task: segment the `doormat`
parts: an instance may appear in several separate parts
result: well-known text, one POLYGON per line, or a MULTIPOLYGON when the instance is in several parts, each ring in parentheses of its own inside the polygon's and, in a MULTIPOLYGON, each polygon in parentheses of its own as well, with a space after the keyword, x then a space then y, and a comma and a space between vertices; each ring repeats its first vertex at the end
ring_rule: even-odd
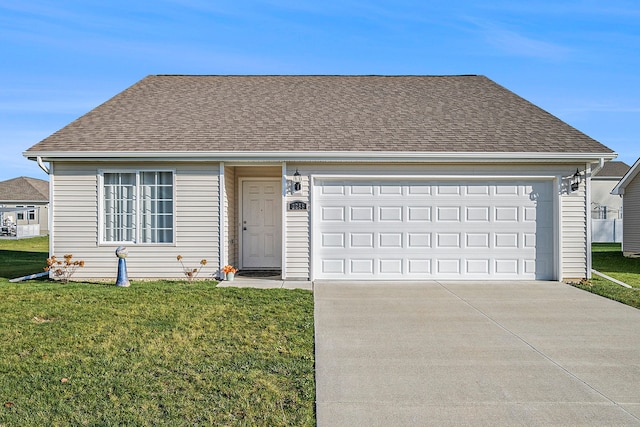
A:
POLYGON ((266 278, 276 277, 279 278, 281 277, 281 270, 242 270, 237 273, 237 276, 242 277, 266 278))

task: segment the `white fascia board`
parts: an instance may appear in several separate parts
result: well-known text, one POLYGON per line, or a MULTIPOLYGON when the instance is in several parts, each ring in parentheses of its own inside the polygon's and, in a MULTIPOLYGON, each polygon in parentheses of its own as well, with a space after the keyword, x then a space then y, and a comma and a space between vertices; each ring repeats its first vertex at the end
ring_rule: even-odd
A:
POLYGON ((613 189, 610 194, 617 195, 623 195, 626 187, 635 177, 640 171, 640 158, 639 158, 613 189))
POLYGON ((23 156, 35 161, 39 157, 45 161, 62 160, 121 160, 119 161, 146 159, 163 160, 198 161, 255 162, 275 161, 320 162, 399 162, 404 163, 427 162, 543 162, 547 163, 590 162, 605 160, 610 160, 617 157, 617 153, 555 153, 519 152, 515 153, 497 152, 400 152, 394 151, 382 152, 360 151, 312 152, 308 151, 298 152, 263 151, 255 152, 180 152, 138 151, 116 152, 111 151, 105 152, 64 152, 24 152, 23 156))

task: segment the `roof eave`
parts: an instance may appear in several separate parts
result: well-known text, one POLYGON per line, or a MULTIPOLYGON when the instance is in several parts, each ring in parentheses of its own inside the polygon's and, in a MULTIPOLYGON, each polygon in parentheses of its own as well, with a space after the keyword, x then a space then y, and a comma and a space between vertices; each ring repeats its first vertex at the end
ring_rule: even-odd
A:
POLYGON ((576 161, 588 163, 602 160, 610 160, 617 157, 617 153, 556 153, 522 152, 513 153, 507 152, 434 152, 360 151, 302 151, 296 152, 266 151, 244 152, 230 151, 194 152, 158 151, 146 152, 142 151, 106 152, 99 151, 73 152, 69 151, 43 152, 27 151, 22 154, 30 160, 35 160, 39 157, 44 161, 74 160, 72 161, 145 159, 164 160, 197 161, 273 161, 306 162, 399 162, 403 163, 428 162, 535 162, 539 161, 544 162, 564 163, 568 161, 576 161))
POLYGON ((640 172, 640 158, 639 158, 613 189, 609 194, 618 195, 623 195, 626 187, 640 172))

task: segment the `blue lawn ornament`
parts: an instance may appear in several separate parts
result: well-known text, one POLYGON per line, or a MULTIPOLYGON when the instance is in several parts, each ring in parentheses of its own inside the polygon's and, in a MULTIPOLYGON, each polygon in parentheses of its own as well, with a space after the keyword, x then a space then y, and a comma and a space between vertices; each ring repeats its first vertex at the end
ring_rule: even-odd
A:
POLYGON ((130 283, 128 278, 126 266, 126 257, 128 254, 126 247, 121 246, 116 249, 115 253, 118 258, 118 270, 117 277, 116 286, 125 287, 129 287, 130 283))

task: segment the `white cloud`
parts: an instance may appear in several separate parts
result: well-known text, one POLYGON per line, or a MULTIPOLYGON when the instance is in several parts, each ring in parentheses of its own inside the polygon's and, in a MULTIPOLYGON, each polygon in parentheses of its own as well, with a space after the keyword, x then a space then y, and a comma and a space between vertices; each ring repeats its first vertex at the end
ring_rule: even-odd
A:
POLYGON ((503 52, 512 55, 554 60, 561 60, 566 58, 571 54, 572 49, 559 44, 527 36, 516 31, 505 28, 501 25, 496 23, 473 18, 466 18, 475 28, 474 31, 480 34, 483 39, 489 44, 503 52))

